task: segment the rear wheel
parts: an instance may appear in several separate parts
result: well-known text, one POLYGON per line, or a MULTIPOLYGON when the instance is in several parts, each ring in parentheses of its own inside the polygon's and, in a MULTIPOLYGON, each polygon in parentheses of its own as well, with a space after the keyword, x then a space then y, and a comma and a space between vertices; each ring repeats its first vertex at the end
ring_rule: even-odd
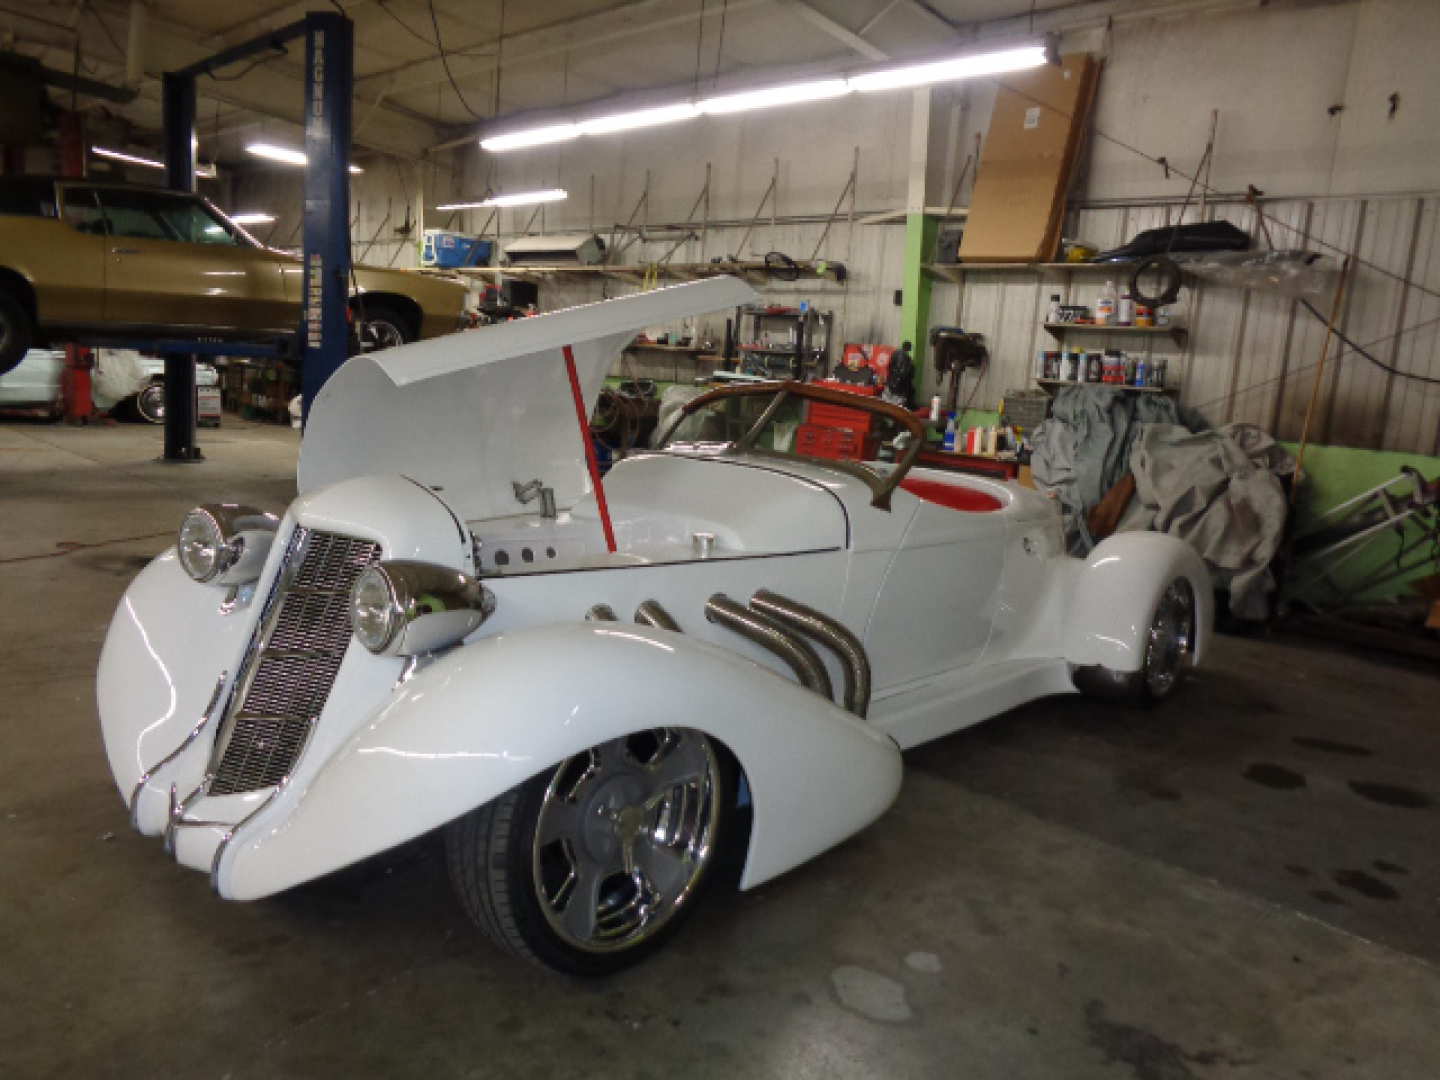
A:
POLYGON ((1087 694, 1150 703, 1156 703, 1170 697, 1179 686, 1184 668, 1193 660, 1196 631, 1196 607, 1194 593, 1188 581, 1177 577, 1161 594, 1143 643, 1144 651, 1141 669, 1133 672, 1123 672, 1100 666, 1076 668, 1074 676, 1077 687, 1087 694))
POLYGON ((31 346, 34 338, 34 323, 24 305, 12 292, 0 288, 0 376, 17 367, 31 346))
POLYGON ((463 906, 484 932, 503 948, 532 962, 573 975, 605 975, 636 963, 659 946, 691 911, 717 857, 731 795, 731 769, 724 751, 701 733, 687 728, 653 729, 601 744, 565 761, 458 820, 446 829, 446 848, 451 877, 463 906))
POLYGON ((360 353, 375 352, 405 344, 416 339, 418 335, 411 326, 411 320, 395 306, 382 302, 367 303, 362 301, 355 304, 360 353))

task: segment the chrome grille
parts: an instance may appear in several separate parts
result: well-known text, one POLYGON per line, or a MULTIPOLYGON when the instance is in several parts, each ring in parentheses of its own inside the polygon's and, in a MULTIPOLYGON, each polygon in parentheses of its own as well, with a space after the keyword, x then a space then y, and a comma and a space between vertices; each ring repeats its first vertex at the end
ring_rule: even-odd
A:
POLYGON ((349 619, 348 593, 359 572, 380 559, 380 544, 297 528, 261 617, 260 629, 239 673, 242 692, 235 698, 220 736, 220 758, 207 792, 214 795, 232 794, 273 786, 289 775, 308 738, 309 731, 323 709, 352 635, 349 619))

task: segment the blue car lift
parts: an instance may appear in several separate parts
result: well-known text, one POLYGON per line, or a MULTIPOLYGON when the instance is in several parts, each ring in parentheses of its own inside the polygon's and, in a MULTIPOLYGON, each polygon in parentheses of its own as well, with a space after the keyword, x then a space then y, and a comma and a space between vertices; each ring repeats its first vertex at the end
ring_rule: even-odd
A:
MULTIPOLYGON (((302 316, 297 338, 305 415, 323 384, 347 359, 349 339, 347 311, 351 262, 349 227, 349 179, 353 75, 353 23, 337 12, 310 12, 301 20, 163 76, 163 100, 168 186, 175 190, 196 192, 196 78, 262 52, 283 51, 285 42, 301 37, 305 38, 304 146, 307 159, 304 187, 302 316)), ((197 355, 278 356, 284 351, 279 346, 170 340, 142 343, 140 349, 165 354, 165 461, 197 461, 203 458, 195 438, 195 359, 197 355)))

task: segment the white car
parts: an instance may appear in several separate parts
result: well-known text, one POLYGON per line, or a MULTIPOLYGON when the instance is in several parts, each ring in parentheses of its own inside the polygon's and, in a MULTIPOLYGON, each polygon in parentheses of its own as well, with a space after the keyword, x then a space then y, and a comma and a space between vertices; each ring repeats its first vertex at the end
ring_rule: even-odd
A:
MULTIPOLYGON (((97 348, 94 352, 91 389, 92 402, 100 412, 115 411, 151 423, 162 423, 164 418, 163 359, 147 356, 131 349, 97 348)), ((30 408, 47 410, 56 418, 61 412, 62 379, 66 359, 64 350, 30 349, 16 367, 0 377, 0 408, 30 408)), ((196 384, 198 388, 218 387, 218 374, 212 365, 201 363, 196 366, 196 384)))
POLYGON ((109 763, 136 827, 236 901, 270 896, 442 827, 458 897, 478 924, 508 950, 564 972, 605 973, 637 960, 676 929, 726 845, 741 845, 741 888, 754 887, 819 854, 884 814, 901 785, 902 751, 1034 699, 1091 685, 1161 699, 1206 651, 1212 595, 1204 564, 1183 542, 1153 533, 1112 536, 1084 561, 1063 554, 1059 513, 1049 500, 1020 485, 914 467, 922 427, 909 413, 873 399, 791 382, 714 390, 689 404, 654 450, 619 461, 598 485, 584 424, 611 362, 636 329, 754 300, 748 285, 720 277, 352 358, 317 395, 302 445, 298 497, 281 515, 218 501, 190 512, 174 545, 138 574, 116 611, 99 663, 98 698, 109 763), (851 460, 814 456, 817 426, 860 445, 851 460))

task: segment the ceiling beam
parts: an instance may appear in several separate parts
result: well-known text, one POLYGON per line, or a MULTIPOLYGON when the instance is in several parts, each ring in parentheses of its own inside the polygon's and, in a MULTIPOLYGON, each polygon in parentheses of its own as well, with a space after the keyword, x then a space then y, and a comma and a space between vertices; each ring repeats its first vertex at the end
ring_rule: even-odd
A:
POLYGON ((885 60, 890 58, 888 53, 811 5, 807 0, 772 0, 776 5, 809 22, 862 57, 871 60, 885 60))
MULTIPOLYGON (((556 22, 499 39, 475 42, 465 48, 500 43, 500 54, 476 58, 471 62, 456 62, 462 48, 447 49, 452 73, 459 82, 493 72, 499 60, 506 66, 533 62, 581 48, 590 49, 692 23, 702 17, 697 5, 687 5, 685 10, 677 13, 671 0, 630 0, 590 15, 556 22)), ((357 78, 357 85, 387 84, 389 94, 401 94, 445 84, 448 80, 437 56, 357 78)), ((728 14, 772 4, 774 0, 728 0, 728 14)), ((719 20, 721 6, 712 4, 703 15, 719 20)))

